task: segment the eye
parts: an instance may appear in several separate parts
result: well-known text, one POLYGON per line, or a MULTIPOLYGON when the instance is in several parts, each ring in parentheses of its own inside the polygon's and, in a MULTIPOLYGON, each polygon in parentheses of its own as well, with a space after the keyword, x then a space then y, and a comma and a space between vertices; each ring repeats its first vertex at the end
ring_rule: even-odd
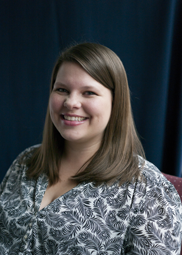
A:
POLYGON ((63 88, 58 88, 54 90, 61 93, 68 93, 68 90, 67 90, 63 88))
POLYGON ((96 95, 96 93, 91 91, 87 91, 83 93, 86 95, 96 95))

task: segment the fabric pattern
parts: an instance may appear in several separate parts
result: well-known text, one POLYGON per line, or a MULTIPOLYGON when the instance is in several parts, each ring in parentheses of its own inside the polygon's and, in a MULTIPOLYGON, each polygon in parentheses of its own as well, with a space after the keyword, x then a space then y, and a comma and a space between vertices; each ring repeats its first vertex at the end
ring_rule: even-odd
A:
MULTIPOLYGON (((179 255, 180 251, 182 234, 182 210, 181 201, 173 185, 169 182, 166 179, 155 166, 147 161, 142 169, 143 180, 138 180, 134 183, 126 183, 119 187, 117 183, 111 186, 102 185, 96 188, 93 183, 81 183, 73 189, 56 199, 46 207, 39 211, 41 202, 48 184, 47 176, 42 175, 35 181, 26 179, 26 166, 19 163, 20 155, 13 163, 6 175, 0 187, 0 254, 5 255, 12 255, 16 254, 27 255, 46 255, 50 254, 63 255, 122 255, 126 254, 145 255, 179 255)), ((30 155, 33 147, 26 150, 30 155)))

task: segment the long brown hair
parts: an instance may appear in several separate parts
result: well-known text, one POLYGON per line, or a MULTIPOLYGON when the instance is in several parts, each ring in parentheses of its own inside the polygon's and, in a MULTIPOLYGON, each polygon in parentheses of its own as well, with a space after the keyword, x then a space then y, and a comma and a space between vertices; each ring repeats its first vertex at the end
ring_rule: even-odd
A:
MULTIPOLYGON (((123 65, 119 57, 110 49, 102 45, 94 43, 82 43, 70 47, 63 52, 58 59, 53 70, 51 82, 50 92, 51 94, 59 68, 64 61, 78 63, 89 75, 104 86, 111 90, 113 95, 113 100, 111 116, 104 133, 100 148, 89 161, 87 165, 72 178, 78 182, 91 181, 97 184, 104 183, 112 183, 119 180, 120 185, 121 184, 127 181, 132 181, 138 177, 140 172, 139 168, 138 155, 144 156, 144 152, 142 146, 135 129, 132 113, 130 99, 130 93, 126 73, 123 65)), ((59 180, 59 174, 58 174, 61 155, 64 149, 64 140, 53 124, 50 117, 49 107, 48 106, 44 129, 42 144, 34 152, 32 156, 26 163, 28 167, 27 176, 31 178, 37 178, 42 173, 46 173, 49 179, 50 186, 59 180)))

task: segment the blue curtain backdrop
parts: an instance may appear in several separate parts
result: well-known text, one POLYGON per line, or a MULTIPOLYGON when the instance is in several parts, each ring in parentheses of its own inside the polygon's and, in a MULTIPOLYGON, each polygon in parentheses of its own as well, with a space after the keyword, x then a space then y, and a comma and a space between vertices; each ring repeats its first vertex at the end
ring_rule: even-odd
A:
POLYGON ((40 0, 15 0, 0 0, 0 163, 0 179, 1 181, 13 159, 23 150, 27 147, 41 142, 45 115, 47 106, 50 78, 52 69, 59 53, 63 48, 72 43, 85 41, 98 42, 107 46, 117 53, 122 60, 126 69, 130 86, 133 111, 137 129, 142 141, 148 160, 152 162, 165 173, 181 176, 182 172, 182 0, 176 0, 40 0))

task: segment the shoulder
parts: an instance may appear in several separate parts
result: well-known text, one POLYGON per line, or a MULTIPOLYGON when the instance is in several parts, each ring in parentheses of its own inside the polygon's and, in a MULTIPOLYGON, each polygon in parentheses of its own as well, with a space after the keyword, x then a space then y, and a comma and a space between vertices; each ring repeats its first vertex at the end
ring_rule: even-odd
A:
POLYGON ((13 164, 16 163, 20 163, 25 160, 31 157, 33 153, 36 149, 40 147, 40 144, 36 145, 34 145, 25 149, 25 150, 21 152, 13 162, 13 164))
POLYGON ((149 187, 151 186, 155 186, 160 184, 164 185, 168 185, 170 186, 171 184, 166 178, 163 174, 154 164, 139 156, 139 162, 140 174, 144 181, 149 187))
POLYGON ((29 158, 30 158, 35 150, 41 146, 39 145, 36 145, 32 146, 28 148, 27 148, 19 154, 15 160, 13 162, 8 171, 15 168, 19 168, 19 167, 21 168, 25 166, 25 163, 24 162, 29 158))
POLYGON ((130 221, 128 226, 127 235, 130 240, 126 242, 125 246, 129 249, 140 250, 139 254, 143 254, 143 250, 149 249, 156 250, 157 255, 157 249, 156 244, 160 245, 159 251, 165 251, 165 254, 178 254, 181 245, 182 229, 182 207, 180 198, 174 187, 163 175, 156 166, 144 159, 140 158, 140 163, 143 162, 140 166, 141 176, 134 184, 135 188, 134 189, 129 217, 130 221), (135 233, 132 240, 131 236, 135 233))
POLYGON ((13 162, 7 172, 0 186, 0 194, 8 183, 14 183, 19 180, 26 176, 26 170, 27 168, 25 163, 24 162, 29 158, 30 158, 36 148, 40 147, 40 145, 35 145, 26 149, 18 155, 16 159, 13 162))
POLYGON ((163 174, 155 165, 139 156, 139 164, 140 174, 139 178, 130 182, 124 183, 120 186, 117 182, 110 186, 104 186, 106 185, 101 186, 107 194, 109 196, 110 193, 113 193, 113 189, 116 193, 116 195, 120 195, 129 194, 130 199, 130 207, 135 206, 136 204, 148 202, 149 201, 161 203, 166 203, 166 205, 170 205, 176 207, 181 208, 181 200, 178 193, 175 188, 166 178, 163 174))
POLYGON ((155 165, 148 161, 140 157, 139 156, 139 160, 141 175, 143 181, 139 180, 137 185, 144 185, 146 189, 147 194, 147 198, 149 194, 154 197, 155 196, 165 196, 165 197, 168 201, 168 203, 174 204, 181 205, 181 200, 175 188, 166 178, 162 173, 155 165))
POLYGON ((20 171, 24 171, 24 173, 27 168, 27 162, 32 156, 35 150, 41 146, 39 145, 35 145, 30 147, 29 147, 25 149, 25 150, 21 152, 13 162, 10 168, 10 169, 11 172, 16 171, 14 172, 20 171))

